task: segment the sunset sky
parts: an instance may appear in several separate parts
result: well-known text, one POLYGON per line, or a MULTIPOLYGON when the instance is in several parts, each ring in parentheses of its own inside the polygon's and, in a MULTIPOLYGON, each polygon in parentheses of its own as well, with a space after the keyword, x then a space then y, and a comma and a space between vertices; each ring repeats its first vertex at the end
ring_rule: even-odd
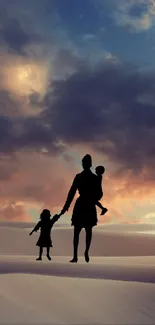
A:
MULTIPOLYGON (((41 211, 44 207, 51 209, 52 214, 59 212, 63 206, 70 186, 76 173, 81 172, 81 158, 88 153, 93 155, 93 171, 97 164, 105 165, 106 171, 103 180, 104 197, 102 202, 109 210, 105 216, 99 218, 99 222, 155 222, 155 32, 155 0, 149 0, 0 0, 0 220, 23 221, 37 221, 41 211)), ((63 223, 70 222, 72 208, 61 219, 63 223)))

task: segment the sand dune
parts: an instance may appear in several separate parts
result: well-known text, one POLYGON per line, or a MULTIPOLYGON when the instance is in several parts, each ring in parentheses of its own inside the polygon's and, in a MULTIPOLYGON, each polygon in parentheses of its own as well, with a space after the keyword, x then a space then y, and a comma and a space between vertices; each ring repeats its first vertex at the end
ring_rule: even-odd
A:
POLYGON ((138 224, 132 223, 134 224, 112 224, 100 225, 95 228, 98 230, 102 230, 110 232, 126 232, 124 233, 129 232, 135 233, 142 232, 144 233, 149 232, 155 232, 155 222, 154 224, 148 223, 150 224, 144 223, 136 223, 138 224))
POLYGON ((69 260, 72 255, 72 244, 73 228, 60 224, 53 228, 53 236, 52 261, 48 261, 44 255, 42 263, 35 260, 38 253, 38 249, 35 244, 39 234, 34 234, 34 236, 29 236, 29 227, 34 225, 29 224, 17 223, 11 226, 6 223, 0 223, 0 324, 46 324, 144 324, 155 324, 155 256, 155 236, 147 233, 151 231, 153 227, 144 225, 140 227, 127 225, 119 226, 112 225, 112 227, 106 226, 97 227, 94 232, 93 241, 91 249, 91 263, 86 264, 84 260, 83 253, 85 241, 84 232, 81 233, 81 240, 79 252, 80 257, 78 264, 70 264, 69 260))
POLYGON ((32 275, 1 275, 0 280, 0 308, 1 315, 0 320, 0 324, 72 324, 155 324, 154 312, 155 308, 155 287, 150 284, 130 283, 126 282, 101 280, 77 279, 72 279, 32 275))
MULTIPOLYGON (((153 256, 155 255, 155 235, 135 232, 121 231, 108 231, 103 228, 97 228, 97 226, 94 230, 93 239, 90 253, 93 256, 153 256)), ((16 228, 4 226, 0 226, 0 255, 38 255, 38 249, 36 246, 36 242, 40 232, 34 233, 33 236, 29 236, 30 229, 16 228)), ((53 244, 52 253, 53 256, 72 256, 73 227, 54 227, 52 233, 53 244)), ((79 251, 79 255, 83 255, 85 244, 85 234, 83 229, 80 239, 79 251)))
POLYGON ((0 274, 14 273, 46 275, 63 277, 74 278, 102 279, 106 279, 126 281, 132 281, 150 283, 155 283, 155 258, 139 257, 133 258, 129 258, 129 260, 124 261, 124 258, 117 258, 113 259, 105 258, 96 258, 92 259, 89 265, 84 262, 81 257, 78 264, 73 264, 69 263, 69 257, 56 257, 51 261, 46 262, 46 258, 43 262, 37 262, 33 259, 29 257, 15 256, 0 256, 0 274))
MULTIPOLYGON (((132 223, 134 224, 97 224, 99 225, 95 228, 93 229, 108 231, 113 232, 111 231, 117 232, 115 231, 121 232, 125 231, 126 232, 130 232, 128 231, 135 232, 144 231, 142 232, 151 231, 155 231, 155 223, 151 224, 152 223, 136 223, 138 224, 132 223)), ((20 229, 32 228, 35 224, 34 222, 22 222, 18 221, 14 222, 4 221, 0 221, 0 227, 6 227, 20 229)), ((57 228, 70 228, 70 223, 67 224, 64 220, 66 218, 61 217, 54 227, 57 228)))

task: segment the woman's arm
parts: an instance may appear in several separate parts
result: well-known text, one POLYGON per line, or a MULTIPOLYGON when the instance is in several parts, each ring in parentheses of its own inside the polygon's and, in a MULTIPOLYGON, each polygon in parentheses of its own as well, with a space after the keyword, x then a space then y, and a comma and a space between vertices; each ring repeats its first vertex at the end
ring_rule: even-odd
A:
POLYGON ((68 211, 69 208, 71 204, 76 192, 78 188, 78 186, 77 175, 76 175, 73 182, 71 187, 68 193, 67 199, 63 208, 60 214, 61 215, 65 213, 67 211, 68 211))
POLYGON ((55 214, 51 220, 51 226, 56 222, 57 222, 60 217, 58 214, 55 214))

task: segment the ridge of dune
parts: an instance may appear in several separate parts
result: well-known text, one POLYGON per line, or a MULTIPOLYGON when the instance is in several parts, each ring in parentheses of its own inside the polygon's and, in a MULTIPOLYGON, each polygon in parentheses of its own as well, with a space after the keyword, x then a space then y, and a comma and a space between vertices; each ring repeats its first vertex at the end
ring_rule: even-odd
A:
POLYGON ((54 257, 52 262, 37 262, 33 260, 28 257, 23 258, 15 256, 9 257, 3 256, 5 257, 0 256, 0 274, 33 274, 55 276, 60 277, 75 278, 98 279, 106 279, 124 281, 130 281, 150 283, 155 283, 155 258, 152 258, 147 264, 146 258, 140 259, 139 263, 134 260, 130 259, 130 263, 122 263, 123 258, 120 259, 118 258, 113 261, 111 260, 110 264, 107 257, 106 262, 103 258, 95 263, 85 264, 81 258, 78 264, 73 264, 69 263, 69 258, 66 260, 60 257, 55 260, 54 257))

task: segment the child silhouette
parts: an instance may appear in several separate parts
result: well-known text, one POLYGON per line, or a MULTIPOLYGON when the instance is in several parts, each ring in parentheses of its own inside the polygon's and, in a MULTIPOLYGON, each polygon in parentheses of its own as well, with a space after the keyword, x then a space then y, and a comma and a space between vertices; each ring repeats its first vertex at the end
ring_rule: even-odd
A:
POLYGON ((50 216, 51 218, 51 214, 49 210, 48 209, 44 209, 41 214, 40 216, 40 220, 41 219, 30 233, 29 235, 32 235, 35 230, 36 233, 39 229, 39 228, 41 229, 39 238, 36 244, 36 246, 39 246, 40 248, 39 253, 39 257, 35 260, 42 260, 42 258, 43 248, 46 247, 47 251, 47 255, 46 255, 49 260, 51 260, 50 253, 50 247, 53 247, 51 237, 51 230, 55 222, 59 219, 59 215, 55 214, 51 220, 50 216))
MULTIPOLYGON (((101 189, 100 188, 102 195, 103 197, 102 184, 102 175, 104 174, 105 170, 104 166, 97 166, 95 170, 96 174, 98 177, 99 182, 101 189)), ((107 208, 103 207, 101 203, 98 201, 97 201, 96 205, 102 210, 101 213, 101 215, 104 215, 108 210, 107 208)))

